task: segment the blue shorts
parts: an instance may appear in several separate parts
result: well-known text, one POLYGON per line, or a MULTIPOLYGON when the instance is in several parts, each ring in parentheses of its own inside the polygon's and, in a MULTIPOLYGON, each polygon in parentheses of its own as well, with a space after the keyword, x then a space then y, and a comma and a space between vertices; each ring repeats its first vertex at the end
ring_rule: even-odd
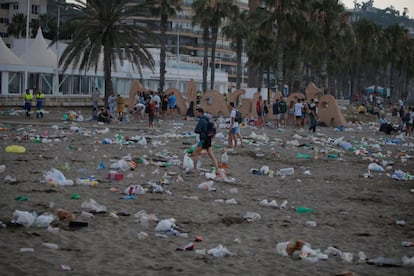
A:
POLYGON ((236 134, 240 133, 240 131, 239 127, 235 127, 231 129, 230 132, 232 134, 236 134))

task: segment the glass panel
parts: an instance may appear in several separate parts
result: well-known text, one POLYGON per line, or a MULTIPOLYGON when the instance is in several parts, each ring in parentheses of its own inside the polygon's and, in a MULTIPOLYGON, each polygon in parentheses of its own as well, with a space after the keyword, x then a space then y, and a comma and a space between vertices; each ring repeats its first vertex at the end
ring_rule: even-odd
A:
POLYGON ((23 93, 21 85, 22 81, 22 74, 19 72, 9 72, 9 78, 8 82, 9 88, 8 87, 9 92, 7 93, 12 94, 21 94, 23 93))
POLYGON ((71 91, 71 77, 69 76, 59 75, 59 80, 60 84, 59 91, 64 95, 69 95, 71 91))
POLYGON ((40 87, 41 91, 45 94, 51 94, 53 93, 52 74, 41 74, 41 83, 40 87))
POLYGON ((80 93, 80 80, 79 76, 72 76, 72 94, 77 95, 81 94, 80 93))
POLYGON ((89 92, 92 91, 89 84, 89 77, 87 76, 81 76, 80 78, 80 82, 81 94, 87 95, 92 93, 89 92))

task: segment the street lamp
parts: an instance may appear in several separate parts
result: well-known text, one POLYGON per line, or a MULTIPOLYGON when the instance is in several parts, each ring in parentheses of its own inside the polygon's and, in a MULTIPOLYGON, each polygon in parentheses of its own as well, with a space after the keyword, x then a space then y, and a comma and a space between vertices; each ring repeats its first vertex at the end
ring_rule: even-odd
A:
POLYGON ((29 57, 29 31, 30 13, 30 0, 27 0, 27 7, 26 26, 26 30, 25 49, 25 54, 26 52, 25 58, 24 77, 24 90, 25 92, 28 87, 28 75, 29 57))
POLYGON ((56 50, 56 66, 55 85, 55 89, 56 95, 59 91, 60 82, 59 79, 59 41, 60 23, 60 12, 61 4, 60 6, 57 2, 57 25, 56 50))
POLYGON ((176 26, 177 30, 177 41, 176 45, 177 47, 176 54, 177 72, 177 82, 176 87, 179 91, 180 90, 179 86, 180 70, 180 32, 181 24, 177 24, 176 26))

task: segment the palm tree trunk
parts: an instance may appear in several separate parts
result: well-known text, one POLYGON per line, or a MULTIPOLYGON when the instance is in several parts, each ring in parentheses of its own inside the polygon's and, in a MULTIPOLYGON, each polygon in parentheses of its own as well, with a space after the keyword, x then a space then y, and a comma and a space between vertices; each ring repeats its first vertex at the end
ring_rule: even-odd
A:
POLYGON ((243 43, 242 39, 237 39, 236 46, 236 61, 237 65, 236 76, 236 88, 237 90, 241 88, 242 69, 243 70, 245 69, 243 68, 242 67, 242 59, 243 43))
POLYGON ((321 82, 320 84, 322 93, 324 94, 328 93, 328 88, 327 77, 328 71, 327 73, 328 61, 328 55, 326 54, 325 53, 322 57, 321 69, 320 76, 321 82))
POLYGON ((111 67, 110 51, 112 50, 107 47, 104 47, 104 76, 105 90, 104 105, 107 109, 109 107, 108 103, 108 99, 109 95, 111 95, 113 89, 112 85, 111 74, 111 67))
POLYGON ((168 16, 164 14, 161 15, 160 26, 161 39, 160 44, 160 73, 159 92, 161 93, 164 91, 166 67, 166 61, 165 63, 166 57, 166 43, 165 41, 166 37, 165 33, 166 33, 167 26, 168 16))
POLYGON ((277 73, 276 71, 277 77, 277 91, 281 91, 283 94, 284 86, 284 73, 283 75, 284 67, 284 46, 282 42, 279 42, 277 48, 277 73))
POLYGON ((204 28, 203 35, 204 48, 203 63, 203 73, 202 90, 203 94, 206 93, 207 89, 207 83, 208 65, 208 47, 209 33, 208 28, 204 28))
POLYGON ((214 90, 215 75, 215 63, 216 45, 218 33, 218 27, 213 27, 212 31, 211 48, 211 65, 210 72, 211 70, 210 77, 210 89, 213 90, 214 90))

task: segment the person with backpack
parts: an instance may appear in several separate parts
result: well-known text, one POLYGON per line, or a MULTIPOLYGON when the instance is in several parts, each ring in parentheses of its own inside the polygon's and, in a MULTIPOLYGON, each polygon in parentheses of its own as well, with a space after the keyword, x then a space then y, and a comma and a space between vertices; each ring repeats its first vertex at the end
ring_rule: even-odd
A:
POLYGON ((198 161, 198 157, 200 153, 203 149, 207 151, 207 153, 216 169, 219 173, 218 166, 218 162, 213 152, 212 143, 213 135, 209 133, 209 122, 211 131, 211 123, 208 118, 204 114, 204 110, 201 108, 196 108, 196 117, 198 118, 198 122, 195 128, 194 132, 199 134, 199 141, 197 144, 196 148, 192 154, 194 166, 193 171, 194 175, 198 173, 197 166, 198 161))
POLYGON ((273 120, 273 128, 279 128, 280 122, 280 100, 278 97, 273 104, 272 106, 273 120))
POLYGON ((240 139, 240 146, 243 147, 243 140, 241 135, 240 132, 239 124, 241 123, 242 118, 241 114, 235 107, 235 106, 234 102, 230 102, 229 104, 232 109, 230 115, 230 122, 228 138, 228 148, 232 148, 234 146, 236 149, 238 145, 238 139, 240 139))

